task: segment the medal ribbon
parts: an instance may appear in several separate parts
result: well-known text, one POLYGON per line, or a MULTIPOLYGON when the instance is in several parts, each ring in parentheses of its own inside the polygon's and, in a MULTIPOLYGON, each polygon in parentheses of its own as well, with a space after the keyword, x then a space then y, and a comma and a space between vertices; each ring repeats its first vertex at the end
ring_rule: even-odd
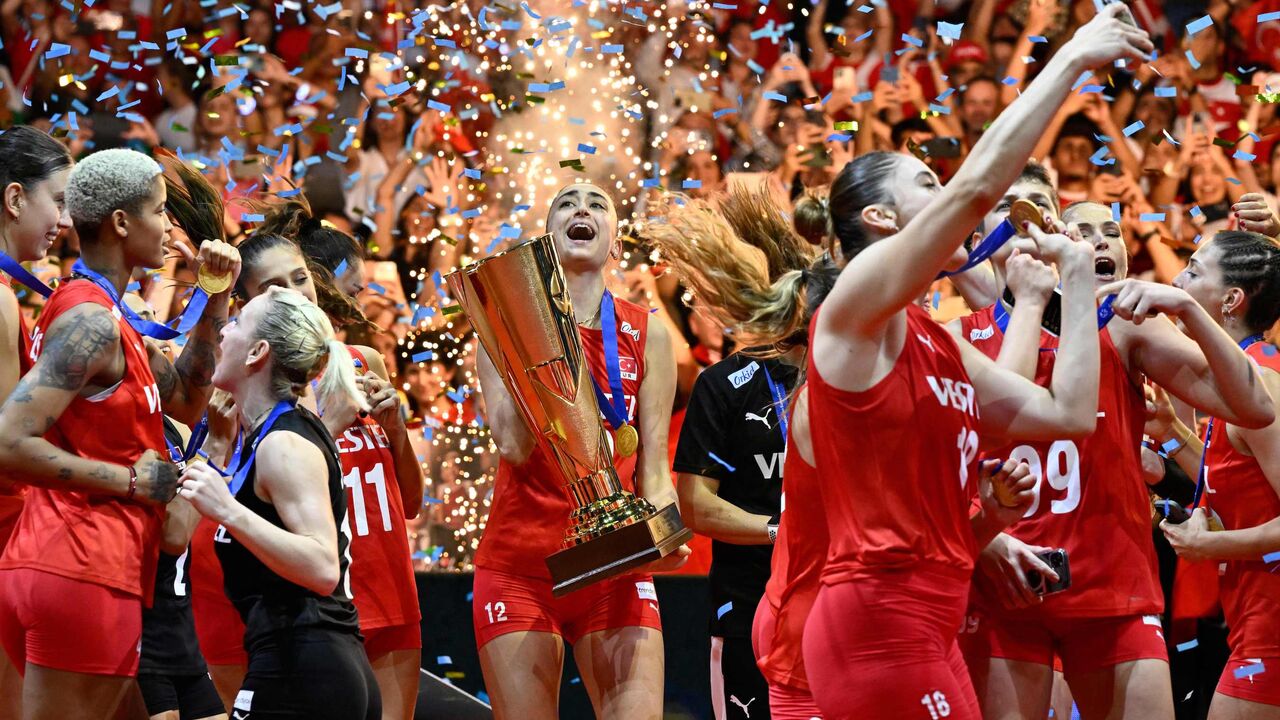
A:
MULTIPOLYGON (((1208 424, 1197 477, 1197 482, 1193 502, 1189 509, 1194 509, 1199 506, 1204 489, 1207 483, 1207 456, 1211 443, 1216 418, 1211 417, 1208 424)), ((1254 344, 1263 340, 1263 334, 1257 334, 1240 341, 1239 346, 1243 352, 1254 344)))
POLYGON ((173 322, 177 327, 171 327, 162 323, 146 320, 140 317, 121 300, 114 287, 105 277, 88 267, 82 259, 78 259, 72 269, 74 273, 93 282, 107 293, 128 323, 138 332, 145 336, 161 340, 171 340, 187 334, 201 319, 209 298, 206 292, 197 286, 183 311, 173 322))
POLYGON ((788 430, 788 420, 789 406, 785 387, 781 384, 775 382, 767 367, 762 365, 765 378, 771 394, 773 406, 778 414, 779 422, 779 427, 782 433, 785 447, 789 439, 788 430))
POLYGON ((1006 218, 993 231, 984 238, 979 243, 969 255, 968 259, 962 267, 953 271, 944 271, 939 274, 936 279, 940 279, 956 275, 968 271, 990 258, 993 254, 1010 240, 1016 233, 1014 226, 1006 218))
POLYGON ((296 407, 293 402, 281 400, 275 405, 262 425, 260 430, 250 449, 248 456, 242 460, 241 456, 244 444, 239 444, 228 468, 234 467, 232 480, 230 484, 230 491, 233 496, 239 491, 246 479, 249 471, 252 468, 258 446, 280 416, 296 407))
POLYGON ((16 281, 47 299, 54 291, 23 267, 19 262, 7 254, 0 252, 0 269, 9 275, 16 281))
POLYGON ((208 434, 207 412, 193 428, 185 450, 173 443, 166 437, 166 441, 172 462, 176 464, 185 463, 196 455, 208 434))
POLYGON ((627 423, 626 403, 622 385, 618 347, 618 331, 616 323, 616 315, 613 295, 606 289, 601 298, 601 326, 606 368, 612 397, 607 397, 593 376, 588 373, 601 410, 612 429, 617 430, 627 423))

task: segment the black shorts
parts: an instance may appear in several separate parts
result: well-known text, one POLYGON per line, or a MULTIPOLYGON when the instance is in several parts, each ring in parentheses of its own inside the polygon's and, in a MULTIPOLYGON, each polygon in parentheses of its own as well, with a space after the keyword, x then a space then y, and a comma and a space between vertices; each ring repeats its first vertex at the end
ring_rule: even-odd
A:
POLYGON ((233 703, 230 717, 236 720, 381 720, 382 710, 379 688, 358 635, 311 631, 301 636, 295 636, 287 643, 250 649, 246 678, 233 703))
POLYGON ((177 710, 183 720, 195 720, 225 714, 226 710, 209 675, 205 674, 183 675, 164 675, 152 673, 138 673, 137 680, 149 716, 177 710))

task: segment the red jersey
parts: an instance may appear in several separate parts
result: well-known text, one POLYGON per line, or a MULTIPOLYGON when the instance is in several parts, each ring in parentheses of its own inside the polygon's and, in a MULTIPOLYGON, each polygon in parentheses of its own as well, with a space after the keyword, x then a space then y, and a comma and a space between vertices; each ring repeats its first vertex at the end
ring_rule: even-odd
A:
MULTIPOLYGON (((550 580, 544 561, 545 557, 561 550, 570 516, 575 507, 563 485, 564 481, 550 452, 540 443, 522 465, 514 466, 504 460, 499 461, 491 509, 474 564, 513 574, 550 580)), ((616 297, 615 302, 619 359, 628 424, 637 425, 637 398, 646 370, 644 354, 649 316, 648 309, 616 297)), ((589 371, 606 396, 611 397, 601 330, 578 327, 589 371)), ((624 458, 614 454, 614 466, 624 489, 634 493, 637 454, 624 458)))
MULTIPOLYGON (((352 570, 348 575, 362 631, 418 623, 421 618, 411 561, 404 512, 397 482, 395 461, 386 432, 372 417, 357 417, 335 442, 342 462, 344 487, 348 490, 348 516, 352 570)), ((364 360, 358 351, 349 347, 352 358, 362 365, 364 360)))
MULTIPOLYGON (((1022 610, 1001 610, 1013 616, 1058 617, 1102 617, 1162 613, 1163 599, 1151 535, 1151 514, 1148 488, 1142 476, 1140 454, 1146 405, 1141 386, 1135 383, 1106 329, 1100 333, 1100 388, 1096 431, 1084 439, 1028 442, 1008 445, 986 454, 993 458, 1024 460, 1037 480, 1035 499, 1023 518, 1004 532, 1029 544, 1066 550, 1070 558, 1072 586, 1068 591, 1046 596, 1041 604, 1022 610)), ((960 319, 965 339, 994 360, 998 356, 1004 337, 992 306, 960 319)), ((1058 337, 1042 330, 1035 382, 1044 387, 1050 386, 1058 348, 1058 337)))
MULTIPOLYGON (((149 602, 153 589, 164 509, 118 498, 78 491, 29 487, 19 523, 0 561, 0 568, 29 568, 120 590, 149 602)), ((126 367, 122 380, 113 388, 93 398, 75 397, 44 437, 58 448, 78 456, 127 466, 134 464, 147 448, 166 453, 159 394, 141 336, 123 318, 106 292, 88 280, 73 280, 60 285, 46 304, 32 336, 31 359, 39 358, 45 331, 65 312, 79 304, 94 303, 109 309, 117 320, 126 367)))
MULTIPOLYGON (((0 478, 0 552, 3 550, 16 526, 23 504, 24 486, 16 484, 7 478, 0 478)), ((30 335, 25 317, 19 308, 18 315, 18 355, 19 377, 25 375, 33 363, 30 358, 30 335)), ((12 290, 12 279, 7 275, 0 272, 0 283, 12 290)))
POLYGON ((887 568, 899 569, 926 564, 939 565, 967 581, 978 549, 969 522, 969 506, 977 491, 978 404, 955 341, 918 306, 907 307, 905 342, 891 371, 871 388, 854 393, 827 385, 810 354, 808 373, 811 436, 830 535, 830 546, 821 582, 828 585, 849 582, 887 568))
POLYGON ((815 469, 789 447, 784 459, 782 512, 771 561, 771 574, 765 589, 765 599, 774 608, 776 620, 769 654, 756 660, 768 683, 806 691, 810 688, 804 666, 802 643, 804 626, 820 586, 819 582, 828 549, 828 530, 821 489, 815 469))
MULTIPOLYGON (((1225 569, 1218 577, 1223 610, 1229 629, 1229 643, 1233 657, 1280 657, 1280 575, 1274 574, 1274 563, 1269 565, 1261 557, 1251 560, 1235 560, 1224 562, 1225 569)), ((1226 529, 1240 529, 1258 526, 1280 516, 1280 499, 1255 458, 1235 450, 1228 438, 1226 422, 1214 421, 1205 462, 1208 468, 1206 502, 1219 515, 1226 529)), ((1280 356, 1273 345, 1257 341, 1245 351, 1258 365, 1280 372, 1280 356)))

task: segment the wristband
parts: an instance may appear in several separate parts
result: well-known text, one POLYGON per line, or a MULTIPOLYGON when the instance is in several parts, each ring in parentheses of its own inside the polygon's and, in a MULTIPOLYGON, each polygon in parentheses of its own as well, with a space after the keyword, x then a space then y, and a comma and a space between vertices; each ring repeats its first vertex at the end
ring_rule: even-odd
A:
POLYGON ((135 467, 131 466, 129 467, 130 475, 129 486, 126 498, 129 499, 133 499, 136 493, 138 480, 137 472, 135 467))
POLYGON ((774 514, 769 520, 767 524, 767 528, 770 544, 775 544, 777 538, 780 521, 780 514, 774 514))

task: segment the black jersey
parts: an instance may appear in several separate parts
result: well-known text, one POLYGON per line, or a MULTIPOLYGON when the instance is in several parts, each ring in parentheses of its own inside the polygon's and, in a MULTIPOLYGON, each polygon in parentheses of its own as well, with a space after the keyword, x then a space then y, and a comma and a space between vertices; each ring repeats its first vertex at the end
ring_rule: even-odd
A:
MULTIPOLYGON (((195 631, 188 582, 190 567, 189 551, 176 557, 162 551, 159 556, 155 582, 153 607, 143 609, 142 645, 139 672, 177 676, 206 674, 208 668, 200 650, 195 631)), ((183 445, 181 436, 167 416, 163 421, 166 440, 179 448, 183 445)))
MULTIPOLYGON (((258 641, 277 642, 280 633, 310 629, 327 630, 358 635, 358 622, 350 591, 350 535, 340 462, 336 446, 321 421, 305 408, 295 408, 279 416, 268 432, 292 432, 308 440, 323 451, 326 461, 331 512, 338 530, 338 554, 340 565, 340 580, 332 594, 322 596, 282 578, 220 526, 215 536, 215 550, 224 574, 224 586, 227 596, 238 611, 246 626, 245 647, 251 654, 258 641)), ((260 499, 256 493, 256 467, 251 467, 235 498, 242 504, 275 526, 285 527, 274 506, 260 499)), ((254 446, 260 428, 244 440, 246 451, 254 446)))
MULTIPOLYGON (((785 441, 778 415, 782 408, 774 402, 767 376, 784 396, 794 387, 798 370, 777 360, 761 360, 737 353, 709 367, 699 375, 692 392, 680 434, 673 467, 676 472, 699 475, 719 481, 718 497, 750 513, 771 516, 780 513, 783 460, 785 441)), ((755 609, 770 574, 771 545, 736 545, 713 540, 710 575, 711 607, 711 634, 723 637, 750 636, 755 609)))

